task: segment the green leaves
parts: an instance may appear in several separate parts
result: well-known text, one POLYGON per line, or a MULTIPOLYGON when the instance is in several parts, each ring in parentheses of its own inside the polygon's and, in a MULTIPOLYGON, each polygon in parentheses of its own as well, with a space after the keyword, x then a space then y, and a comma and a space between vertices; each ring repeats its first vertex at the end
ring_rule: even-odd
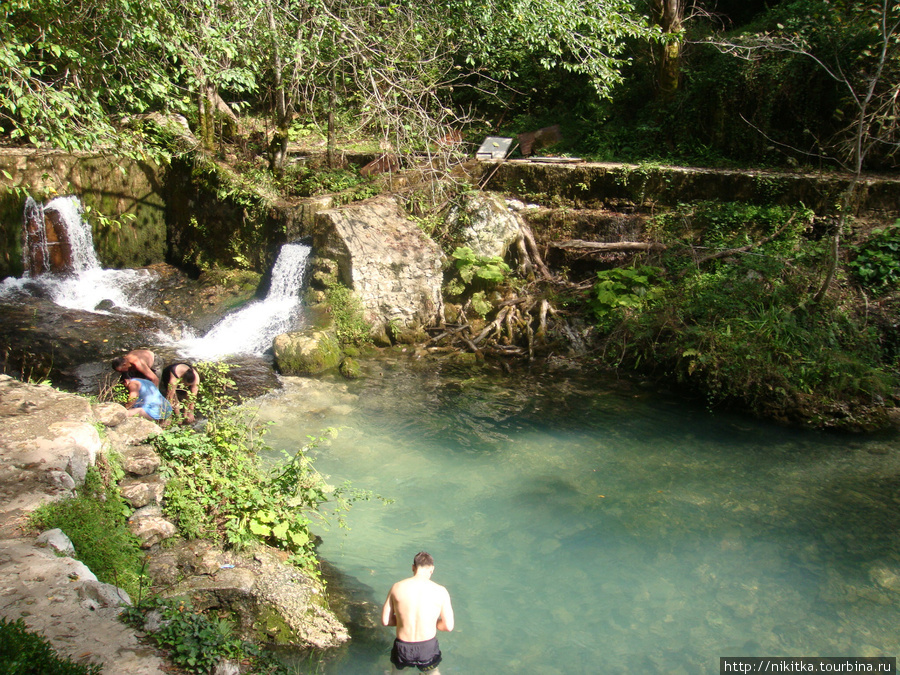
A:
POLYGON ((455 265, 460 276, 466 284, 471 284, 474 278, 480 279, 491 284, 502 283, 512 271, 502 258, 496 256, 490 257, 477 256, 470 247, 457 247, 451 255, 456 260, 455 265))
POLYGON ((619 309, 639 308, 660 294, 661 289, 656 286, 662 272, 660 268, 644 266, 635 269, 617 268, 598 272, 596 281, 592 289, 592 296, 588 304, 596 317, 601 320, 619 309))
POLYGON ((881 289, 897 285, 900 281, 900 220, 896 220, 893 226, 883 229, 879 228, 871 231, 869 239, 856 246, 850 248, 852 259, 848 265, 863 286, 874 289, 881 289))

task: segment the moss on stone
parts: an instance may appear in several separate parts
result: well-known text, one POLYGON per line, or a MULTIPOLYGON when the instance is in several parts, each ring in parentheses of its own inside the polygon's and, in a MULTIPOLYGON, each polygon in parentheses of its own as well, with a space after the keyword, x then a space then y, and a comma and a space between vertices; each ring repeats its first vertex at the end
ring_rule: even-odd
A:
POLYGON ((337 367, 341 360, 342 354, 340 346, 336 337, 333 333, 319 330, 308 332, 299 332, 282 334, 276 337, 273 346, 276 366, 282 374, 291 375, 313 375, 337 367))
POLYGON ((341 362, 339 369, 342 376, 348 379, 358 379, 361 374, 360 364, 354 359, 350 357, 345 357, 341 362))

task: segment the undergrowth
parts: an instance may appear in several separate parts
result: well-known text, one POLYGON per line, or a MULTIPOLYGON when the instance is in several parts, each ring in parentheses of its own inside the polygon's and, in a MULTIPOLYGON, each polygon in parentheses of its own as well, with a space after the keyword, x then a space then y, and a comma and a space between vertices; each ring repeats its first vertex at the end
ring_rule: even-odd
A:
POLYGON ((615 281, 602 271, 592 293, 597 326, 607 334, 604 356, 612 365, 629 367, 677 381, 706 397, 710 406, 731 405, 767 417, 824 426, 871 428, 880 424, 878 419, 898 382, 894 364, 885 362, 879 332, 857 311, 852 289, 844 279, 821 304, 811 300, 823 273, 827 253, 823 243, 804 238, 809 212, 784 208, 704 203, 682 208, 657 221, 657 236, 665 240, 669 249, 657 260, 659 271, 651 275, 644 268, 618 271, 615 281))
POLYGON ((292 457, 285 452, 279 462, 268 459, 276 455, 264 442, 267 427, 259 423, 252 410, 230 407, 234 400, 228 392, 232 385, 226 364, 203 364, 201 372, 202 382, 196 409, 208 419, 202 432, 189 427, 174 427, 163 431, 153 441, 164 461, 164 475, 167 480, 164 511, 185 537, 210 539, 230 548, 243 549, 255 544, 267 544, 289 552, 293 563, 315 574, 317 563, 310 526, 315 518, 325 521, 332 515, 342 524, 344 515, 354 501, 372 496, 347 484, 335 488, 328 485, 324 477, 315 470, 307 454, 308 449, 320 440, 312 439, 309 446, 297 450, 292 457))
POLYGON ((113 481, 104 482, 100 471, 94 467, 89 467, 85 481, 75 497, 45 504, 35 510, 30 519, 31 526, 39 530, 59 528, 69 537, 75 549, 74 557, 83 562, 97 577, 99 581, 112 584, 125 590, 129 595, 137 597, 141 584, 143 569, 143 559, 138 540, 128 529, 125 521, 131 510, 121 497, 113 481))

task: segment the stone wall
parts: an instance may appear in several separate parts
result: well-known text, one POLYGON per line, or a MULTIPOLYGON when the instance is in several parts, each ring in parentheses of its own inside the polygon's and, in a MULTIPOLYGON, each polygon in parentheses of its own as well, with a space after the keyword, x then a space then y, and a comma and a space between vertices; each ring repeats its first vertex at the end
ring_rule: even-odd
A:
MULTIPOLYGON (((482 162, 474 171, 487 178, 487 189, 508 192, 543 203, 578 208, 675 206, 679 203, 703 200, 742 201, 753 203, 796 205, 802 203, 820 215, 833 214, 850 179, 847 175, 832 173, 817 174, 736 170, 593 163, 561 164, 515 160, 503 162, 482 162)), ((869 176, 864 179, 853 208, 853 215, 889 219, 900 217, 900 179, 893 177, 869 176)))
POLYGON ((165 261, 167 234, 166 235, 165 205, 162 194, 163 178, 160 168, 150 163, 96 153, 69 153, 20 149, 5 149, 0 154, 0 276, 20 276, 22 272, 21 237, 25 190, 39 201, 46 202, 53 195, 75 194, 91 210, 111 219, 120 219, 123 215, 134 218, 107 225, 96 217, 86 216, 92 227, 98 257, 104 266, 118 268, 136 267, 165 261))

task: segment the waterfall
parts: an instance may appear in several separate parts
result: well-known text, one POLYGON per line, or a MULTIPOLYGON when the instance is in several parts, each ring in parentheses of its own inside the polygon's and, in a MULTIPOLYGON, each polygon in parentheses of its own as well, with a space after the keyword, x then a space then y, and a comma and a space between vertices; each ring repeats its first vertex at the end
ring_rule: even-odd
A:
POLYGON ((201 338, 182 341, 179 346, 179 352, 185 357, 214 360, 235 354, 251 354, 260 355, 270 348, 273 340, 277 335, 297 327, 302 320, 302 304, 300 292, 305 276, 311 247, 306 244, 284 244, 272 269, 270 289, 266 297, 226 316, 201 338))
POLYGON ((303 319, 300 291, 305 277, 311 247, 304 244, 284 244, 272 269, 270 289, 266 297, 224 317, 204 337, 195 337, 188 326, 169 327, 172 321, 147 308, 156 286, 156 274, 144 269, 102 269, 95 253, 90 225, 83 219, 83 210, 77 197, 57 197, 42 207, 33 201, 27 203, 25 213, 25 234, 35 240, 34 248, 39 255, 40 265, 20 279, 8 278, 0 282, 0 299, 17 301, 36 296, 47 298, 61 307, 108 315, 121 315, 123 310, 159 319, 167 326, 153 337, 157 343, 171 347, 187 358, 216 360, 226 356, 241 354, 261 355, 270 348, 274 337, 301 324, 303 319), (37 238, 36 222, 43 228, 45 213, 56 241, 37 238), (57 261, 52 267, 44 263, 55 256, 57 261))
MULTIPOLYGON (((110 315, 112 307, 147 315, 155 314, 142 306, 139 300, 145 289, 153 283, 153 275, 145 270, 115 270, 102 268, 95 253, 90 225, 83 217, 83 207, 76 196, 55 197, 42 208, 31 200, 25 204, 26 236, 35 234, 28 231, 28 219, 36 220, 39 213, 42 228, 44 216, 49 221, 58 240, 49 242, 44 237, 39 248, 44 251, 49 248, 55 249, 43 256, 40 264, 33 270, 30 264, 25 267, 31 271, 22 279, 7 278, 0 285, 0 297, 43 295, 62 307, 110 315)), ((30 251, 23 251, 23 255, 28 255, 30 251)))
POLYGON ((62 225, 65 233, 59 232, 60 239, 68 243, 70 251, 71 268, 74 273, 85 271, 99 269, 100 265, 94 250, 92 234, 90 226, 83 218, 83 207, 77 197, 73 196, 55 197, 43 207, 45 217, 50 212, 55 212, 57 217, 51 216, 54 221, 62 225))

